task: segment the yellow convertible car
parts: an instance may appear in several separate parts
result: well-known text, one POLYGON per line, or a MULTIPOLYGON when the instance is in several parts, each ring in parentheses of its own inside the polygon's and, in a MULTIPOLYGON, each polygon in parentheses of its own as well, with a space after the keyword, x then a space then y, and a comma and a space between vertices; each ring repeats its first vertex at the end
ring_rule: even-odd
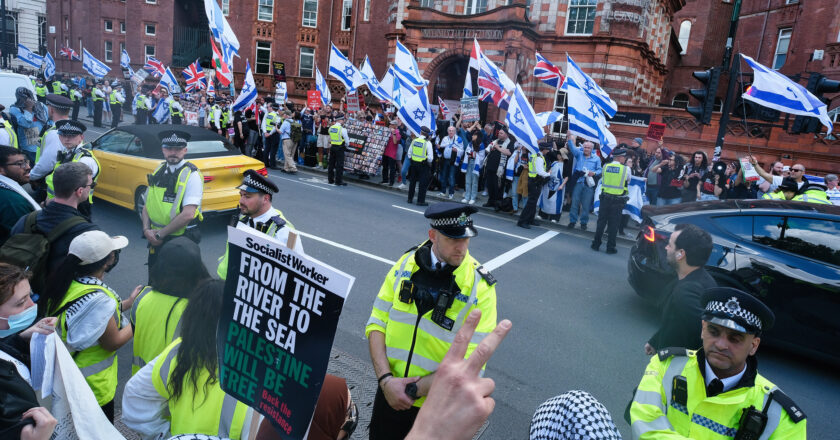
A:
POLYGON ((267 170, 262 162, 244 155, 227 140, 215 133, 203 128, 183 125, 125 125, 109 131, 92 142, 93 154, 99 162, 101 170, 94 196, 141 213, 148 184, 148 176, 164 161, 159 133, 168 130, 180 130, 190 135, 186 159, 198 167, 204 179, 204 192, 201 210, 205 213, 219 213, 236 209, 239 201, 239 192, 236 188, 241 182, 244 172, 251 168, 263 175, 267 175, 267 170))

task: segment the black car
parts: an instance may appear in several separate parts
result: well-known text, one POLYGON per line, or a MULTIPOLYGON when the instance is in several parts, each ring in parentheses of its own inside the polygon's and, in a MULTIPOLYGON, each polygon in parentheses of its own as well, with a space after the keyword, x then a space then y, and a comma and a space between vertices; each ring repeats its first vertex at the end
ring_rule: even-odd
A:
POLYGON ((776 313, 776 325, 766 334, 765 342, 829 361, 840 362, 840 210, 839 206, 770 200, 729 200, 710 202, 701 202, 660 207, 645 206, 642 211, 643 220, 639 237, 631 250, 628 265, 628 281, 639 295, 661 305, 665 293, 663 287, 676 276, 667 263, 665 247, 676 225, 682 223, 694 224, 710 233, 715 246, 705 268, 719 285, 735 287, 749 292, 763 301, 776 313))

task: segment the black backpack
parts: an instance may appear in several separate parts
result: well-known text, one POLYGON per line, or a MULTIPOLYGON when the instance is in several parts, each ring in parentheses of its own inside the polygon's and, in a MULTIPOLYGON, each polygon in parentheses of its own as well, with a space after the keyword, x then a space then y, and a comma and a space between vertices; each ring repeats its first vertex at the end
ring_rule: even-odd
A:
POLYGON ((33 273, 30 283, 34 292, 42 294, 46 286, 47 270, 47 262, 51 244, 69 230, 76 226, 88 222, 85 218, 78 216, 73 216, 64 220, 54 227, 48 235, 39 231, 36 222, 38 211, 34 211, 26 216, 23 230, 19 233, 11 236, 0 248, 0 261, 16 265, 27 269, 33 273))

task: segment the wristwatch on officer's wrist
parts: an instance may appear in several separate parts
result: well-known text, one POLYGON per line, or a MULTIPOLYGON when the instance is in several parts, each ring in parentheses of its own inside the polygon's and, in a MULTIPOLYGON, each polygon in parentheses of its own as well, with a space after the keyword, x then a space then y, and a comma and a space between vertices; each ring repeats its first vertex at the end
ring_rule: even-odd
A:
POLYGON ((155 239, 160 241, 161 239, 161 238, 158 232, 155 232, 154 235, 155 239))
POLYGON ((419 399, 419 397, 417 393, 418 389, 416 382, 412 383, 410 383, 406 385, 405 390, 405 394, 412 399, 415 400, 419 399))

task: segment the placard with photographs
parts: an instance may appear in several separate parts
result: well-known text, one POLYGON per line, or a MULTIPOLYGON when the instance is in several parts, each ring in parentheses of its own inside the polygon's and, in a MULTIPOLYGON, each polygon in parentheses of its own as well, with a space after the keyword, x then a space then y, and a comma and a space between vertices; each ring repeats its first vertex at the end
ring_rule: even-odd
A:
POLYGON ((350 145, 346 145, 345 170, 362 174, 375 175, 379 173, 381 165, 381 158, 390 135, 390 128, 356 120, 349 120, 343 125, 347 129, 350 145))

